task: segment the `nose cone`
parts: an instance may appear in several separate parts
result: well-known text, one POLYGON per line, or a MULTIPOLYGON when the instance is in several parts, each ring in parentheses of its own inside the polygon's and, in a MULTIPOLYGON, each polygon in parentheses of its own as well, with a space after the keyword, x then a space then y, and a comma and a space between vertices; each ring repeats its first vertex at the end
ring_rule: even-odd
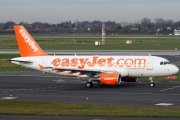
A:
POLYGON ((179 68, 176 66, 174 66, 173 69, 173 74, 175 74, 179 72, 179 68))

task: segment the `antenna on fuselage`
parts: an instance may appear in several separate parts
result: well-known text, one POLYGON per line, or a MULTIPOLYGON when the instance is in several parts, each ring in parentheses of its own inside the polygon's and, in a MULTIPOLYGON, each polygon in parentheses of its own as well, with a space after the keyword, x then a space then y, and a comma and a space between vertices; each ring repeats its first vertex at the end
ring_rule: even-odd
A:
POLYGON ((150 52, 149 55, 150 56, 151 56, 150 52))

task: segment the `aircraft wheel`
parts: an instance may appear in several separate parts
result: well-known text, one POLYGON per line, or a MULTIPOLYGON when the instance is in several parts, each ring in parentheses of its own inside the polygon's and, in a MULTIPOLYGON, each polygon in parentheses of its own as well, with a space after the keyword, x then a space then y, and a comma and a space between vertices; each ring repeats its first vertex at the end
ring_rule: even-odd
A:
POLYGON ((155 83, 151 83, 150 86, 151 87, 155 87, 155 83))
POLYGON ((92 88, 93 87, 93 83, 92 82, 88 82, 84 85, 88 88, 92 88))

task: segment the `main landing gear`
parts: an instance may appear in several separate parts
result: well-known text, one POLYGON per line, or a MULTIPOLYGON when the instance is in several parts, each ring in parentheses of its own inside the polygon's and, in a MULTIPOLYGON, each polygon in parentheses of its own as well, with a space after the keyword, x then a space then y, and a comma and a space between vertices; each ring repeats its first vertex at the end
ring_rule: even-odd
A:
POLYGON ((154 78, 153 77, 149 77, 150 83, 151 81, 150 87, 155 87, 155 84, 153 80, 154 78))
POLYGON ((85 86, 88 88, 92 88, 93 87, 93 83, 92 82, 89 82, 85 83, 85 86))
POLYGON ((92 88, 93 86, 93 81, 96 79, 93 77, 89 77, 88 82, 85 83, 85 87, 88 88, 92 88))

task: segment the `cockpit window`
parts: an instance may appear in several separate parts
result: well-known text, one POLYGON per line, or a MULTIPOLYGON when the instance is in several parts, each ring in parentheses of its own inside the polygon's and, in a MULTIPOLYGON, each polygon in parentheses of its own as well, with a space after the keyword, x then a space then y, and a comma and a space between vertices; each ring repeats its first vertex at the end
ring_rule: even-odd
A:
POLYGON ((161 64, 160 65, 172 64, 168 61, 163 61, 159 63, 161 64))

